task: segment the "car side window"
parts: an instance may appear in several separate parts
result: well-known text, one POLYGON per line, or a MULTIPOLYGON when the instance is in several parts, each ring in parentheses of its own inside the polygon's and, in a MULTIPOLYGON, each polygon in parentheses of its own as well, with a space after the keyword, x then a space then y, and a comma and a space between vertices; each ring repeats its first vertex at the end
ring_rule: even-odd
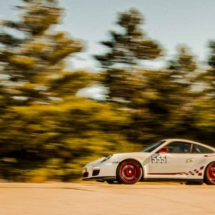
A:
POLYGON ((192 153, 214 153, 214 151, 206 147, 200 145, 194 144, 192 149, 192 153))
POLYGON ((166 146, 168 149, 168 153, 190 153, 191 149, 191 143, 183 142, 172 142, 166 146))

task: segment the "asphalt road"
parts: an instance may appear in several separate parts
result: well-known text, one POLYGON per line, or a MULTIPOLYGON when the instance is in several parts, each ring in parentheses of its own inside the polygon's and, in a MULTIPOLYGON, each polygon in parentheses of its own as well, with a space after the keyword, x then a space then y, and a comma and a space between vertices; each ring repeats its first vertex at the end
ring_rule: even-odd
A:
POLYGON ((191 215, 215 215, 215 186, 208 186, 204 185, 200 186, 194 185, 190 186, 175 184, 150 184, 139 183, 136 185, 112 185, 96 183, 92 184, 86 183, 82 184, 66 183, 34 184, 4 183, 0 183, 0 215, 86 215, 191 215))

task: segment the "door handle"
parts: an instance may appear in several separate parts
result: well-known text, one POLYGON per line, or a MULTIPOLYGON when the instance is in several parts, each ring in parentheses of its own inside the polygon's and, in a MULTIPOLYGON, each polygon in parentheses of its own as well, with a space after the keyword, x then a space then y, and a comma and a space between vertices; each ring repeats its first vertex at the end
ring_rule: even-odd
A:
POLYGON ((190 158, 186 160, 186 163, 193 162, 195 160, 192 158, 190 158))

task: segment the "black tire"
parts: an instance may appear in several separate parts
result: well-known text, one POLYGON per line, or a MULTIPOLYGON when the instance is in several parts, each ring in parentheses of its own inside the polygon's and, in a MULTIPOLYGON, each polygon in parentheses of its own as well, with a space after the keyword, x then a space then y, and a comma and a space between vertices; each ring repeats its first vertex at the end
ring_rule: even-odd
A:
POLYGON ((190 181, 188 182, 186 182, 185 185, 202 185, 203 183, 202 182, 198 182, 192 181, 194 182, 190 181))
POLYGON ((138 182, 142 177, 143 172, 142 169, 141 165, 137 161, 132 159, 128 159, 121 162, 118 167, 117 170, 116 175, 117 173, 117 178, 119 181, 120 182, 124 184, 134 184, 138 182))
POLYGON ((107 183, 110 184, 122 184, 118 181, 110 180, 106 180, 107 183))
POLYGON ((210 165, 209 163, 205 170, 204 179, 205 183, 209 185, 215 185, 215 162, 211 162, 210 165))

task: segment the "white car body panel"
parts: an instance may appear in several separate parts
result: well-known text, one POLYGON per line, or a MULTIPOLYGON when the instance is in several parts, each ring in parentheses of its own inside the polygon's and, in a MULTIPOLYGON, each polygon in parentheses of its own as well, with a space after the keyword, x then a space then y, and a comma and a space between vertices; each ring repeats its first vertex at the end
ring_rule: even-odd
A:
POLYGON ((160 149, 166 146, 170 143, 179 141, 197 145, 202 146, 215 152, 215 148, 196 142, 188 140, 180 139, 166 139, 164 144, 161 145, 151 152, 139 152, 125 153, 115 154, 107 160, 103 162, 102 161, 106 158, 102 158, 88 164, 83 168, 83 174, 85 174, 83 180, 100 180, 117 179, 117 168, 120 163, 125 160, 129 159, 136 160, 141 165, 143 172, 143 180, 152 179, 199 179, 204 180, 204 173, 205 169, 209 163, 215 161, 215 153, 157 153, 160 149), (93 175, 93 170, 99 170, 99 175, 93 175))

